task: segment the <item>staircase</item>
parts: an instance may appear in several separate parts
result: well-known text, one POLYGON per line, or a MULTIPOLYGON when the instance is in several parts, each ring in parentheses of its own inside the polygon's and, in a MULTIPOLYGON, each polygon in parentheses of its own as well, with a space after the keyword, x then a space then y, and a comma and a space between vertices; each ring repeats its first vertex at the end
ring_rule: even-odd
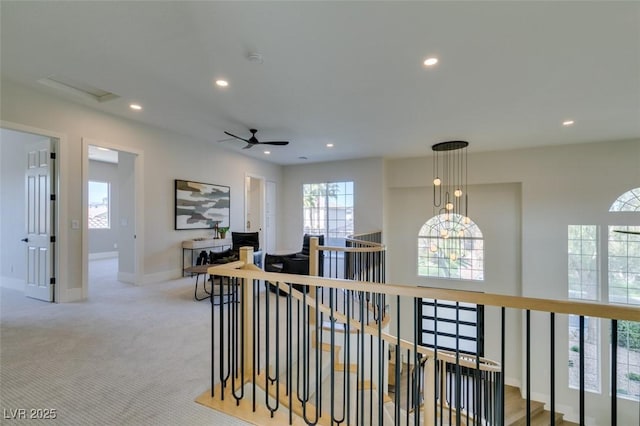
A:
MULTIPOLYGON (((516 426, 527 425, 527 409, 526 400, 521 397, 520 389, 516 387, 505 385, 505 425, 510 426, 516 426)), ((530 412, 531 426, 547 426, 551 424, 550 417, 550 411, 544 409, 544 403, 532 400, 530 403, 530 412)), ((563 413, 555 412, 555 425, 567 425, 572 426, 577 424, 563 420, 563 413)))

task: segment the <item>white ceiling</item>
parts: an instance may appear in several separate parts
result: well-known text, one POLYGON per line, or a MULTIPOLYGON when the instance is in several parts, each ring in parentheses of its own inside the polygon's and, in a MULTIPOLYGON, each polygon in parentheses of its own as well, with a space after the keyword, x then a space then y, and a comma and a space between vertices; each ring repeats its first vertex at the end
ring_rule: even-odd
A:
POLYGON ((481 1, 461 2, 310 2, 141 2, 15 2, 1 1, 1 76, 83 103, 106 112, 174 130, 238 152, 282 164, 321 161, 375 156, 400 157, 429 155, 431 144, 450 139, 468 139, 471 152, 551 145, 640 138, 640 2, 481 1), (121 96, 117 99, 101 103, 61 92, 36 82, 50 76, 74 79, 121 96), (272 147, 268 157, 259 146, 244 151, 242 141, 217 142, 225 137, 223 130, 247 137, 252 126, 258 129, 259 140, 291 140, 289 147, 272 147), (428 70, 421 61, 434 54, 441 62, 428 70), (247 56, 255 51, 263 55, 263 63, 250 62, 247 56), (213 83, 218 78, 228 79, 230 86, 221 90, 213 83), (127 108, 134 100, 144 107, 139 113, 127 108), (566 119, 576 120, 571 128, 560 125, 566 119))

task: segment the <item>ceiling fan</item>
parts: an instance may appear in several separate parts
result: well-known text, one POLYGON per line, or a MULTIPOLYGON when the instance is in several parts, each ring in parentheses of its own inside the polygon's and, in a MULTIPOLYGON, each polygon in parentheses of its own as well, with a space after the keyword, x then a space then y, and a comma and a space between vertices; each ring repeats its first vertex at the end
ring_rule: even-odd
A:
POLYGON ((277 145, 282 146, 290 144, 288 141, 267 141, 261 142, 257 139, 255 135, 258 131, 255 129, 249 129, 252 135, 249 139, 246 139, 238 136, 226 131, 224 133, 232 137, 242 141, 247 142, 247 145, 242 149, 248 149, 256 145, 262 144, 271 145, 277 145))
POLYGON ((614 232, 625 234, 638 235, 640 235, 640 231, 636 231, 618 230, 614 230, 614 232))

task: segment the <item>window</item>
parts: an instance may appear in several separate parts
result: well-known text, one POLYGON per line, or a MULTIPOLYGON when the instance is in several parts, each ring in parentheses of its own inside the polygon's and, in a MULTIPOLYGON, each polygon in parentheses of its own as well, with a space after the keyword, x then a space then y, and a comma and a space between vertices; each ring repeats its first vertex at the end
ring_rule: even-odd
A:
MULTIPOLYGON (((640 232, 640 226, 608 226, 608 296, 610 302, 640 306, 640 235, 628 232, 640 232)), ((618 377, 617 386, 618 396, 638 401, 640 396, 640 322, 618 321, 617 358, 617 373, 618 377)), ((623 212, 640 212, 640 188, 636 188, 623 193, 611 206, 609 211, 614 213, 623 212)))
MULTIPOLYGON (((612 303, 640 306, 640 234, 640 226, 617 225, 602 227, 594 225, 569 225, 568 230, 568 291, 570 299, 597 300, 612 303), (602 250, 606 250, 606 255, 599 256, 599 241, 603 241, 602 250), (601 275, 602 282, 597 281, 601 275), (600 275, 601 270, 607 271, 600 275)), ((600 342, 608 340, 617 345, 617 383, 618 397, 640 401, 640 322, 618 321, 618 342, 612 342, 609 326, 602 331, 597 319, 585 317, 585 358, 586 386, 588 390, 599 391, 601 381, 599 367, 600 363, 598 359, 589 359, 600 354, 600 342)), ((626 192, 617 198, 610 207, 609 211, 619 216, 611 216, 613 222, 629 220, 630 216, 624 216, 640 212, 640 187, 626 192)), ((578 387, 578 367, 579 346, 578 337, 579 330, 578 317, 569 316, 569 386, 578 387)))
POLYGON ((640 232, 640 226, 609 226, 608 257, 608 282, 609 302, 623 304, 636 305, 640 305, 640 235, 622 233, 625 232, 640 232))
POLYGON ((610 207, 609 212, 640 212, 640 188, 636 188, 626 192, 617 198, 614 202, 610 207))
POLYGON ((110 183, 106 182, 90 181, 88 183, 88 225, 89 229, 110 229, 110 183))
POLYGON ((331 183, 316 183, 303 185, 303 221, 305 233, 325 235, 325 245, 344 245, 344 239, 354 233, 354 182, 333 182, 331 183))
MULTIPOLYGON (((569 225, 568 230, 568 291, 570 299, 599 301, 599 278, 598 227, 594 225, 569 225)), ((585 390, 600 392, 600 364, 599 360, 600 340, 599 319, 585 316, 584 321, 585 390)), ((580 365, 579 358, 581 349, 579 335, 580 331, 579 316, 569 315, 569 337, 568 341, 569 357, 569 387, 574 388, 579 388, 579 377, 580 365)))
POLYGON ((455 223, 455 229, 459 230, 457 234, 443 238, 438 231, 442 222, 447 220, 445 215, 434 216, 421 227, 418 237, 418 276, 484 281, 484 264, 483 235, 478 226, 472 221, 464 224, 464 216, 453 214, 450 220, 455 223), (448 252, 452 247, 461 254, 453 258, 448 252))
POLYGON ((593 225, 570 225, 568 228, 568 267, 569 299, 590 300, 595 301, 599 299, 598 267, 599 263, 598 252, 598 227, 593 225))

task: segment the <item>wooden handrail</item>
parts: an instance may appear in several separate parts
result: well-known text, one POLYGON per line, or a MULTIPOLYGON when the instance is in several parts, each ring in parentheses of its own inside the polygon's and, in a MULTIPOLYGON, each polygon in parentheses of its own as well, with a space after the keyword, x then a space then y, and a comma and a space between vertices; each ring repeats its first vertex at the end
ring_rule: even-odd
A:
POLYGON ((364 252, 368 253, 385 251, 386 247, 383 245, 375 245, 377 246, 363 247, 353 247, 331 246, 318 246, 318 249, 323 251, 346 252, 364 252))
POLYGON ((209 269, 209 273, 248 279, 252 279, 301 284, 316 287, 323 287, 370 292, 389 295, 455 301, 488 306, 501 307, 535 311, 560 313, 620 320, 640 321, 640 307, 579 301, 559 300, 514 296, 490 293, 485 293, 420 286, 420 287, 392 284, 382 284, 360 281, 286 274, 253 270, 222 268, 215 266, 209 269))

